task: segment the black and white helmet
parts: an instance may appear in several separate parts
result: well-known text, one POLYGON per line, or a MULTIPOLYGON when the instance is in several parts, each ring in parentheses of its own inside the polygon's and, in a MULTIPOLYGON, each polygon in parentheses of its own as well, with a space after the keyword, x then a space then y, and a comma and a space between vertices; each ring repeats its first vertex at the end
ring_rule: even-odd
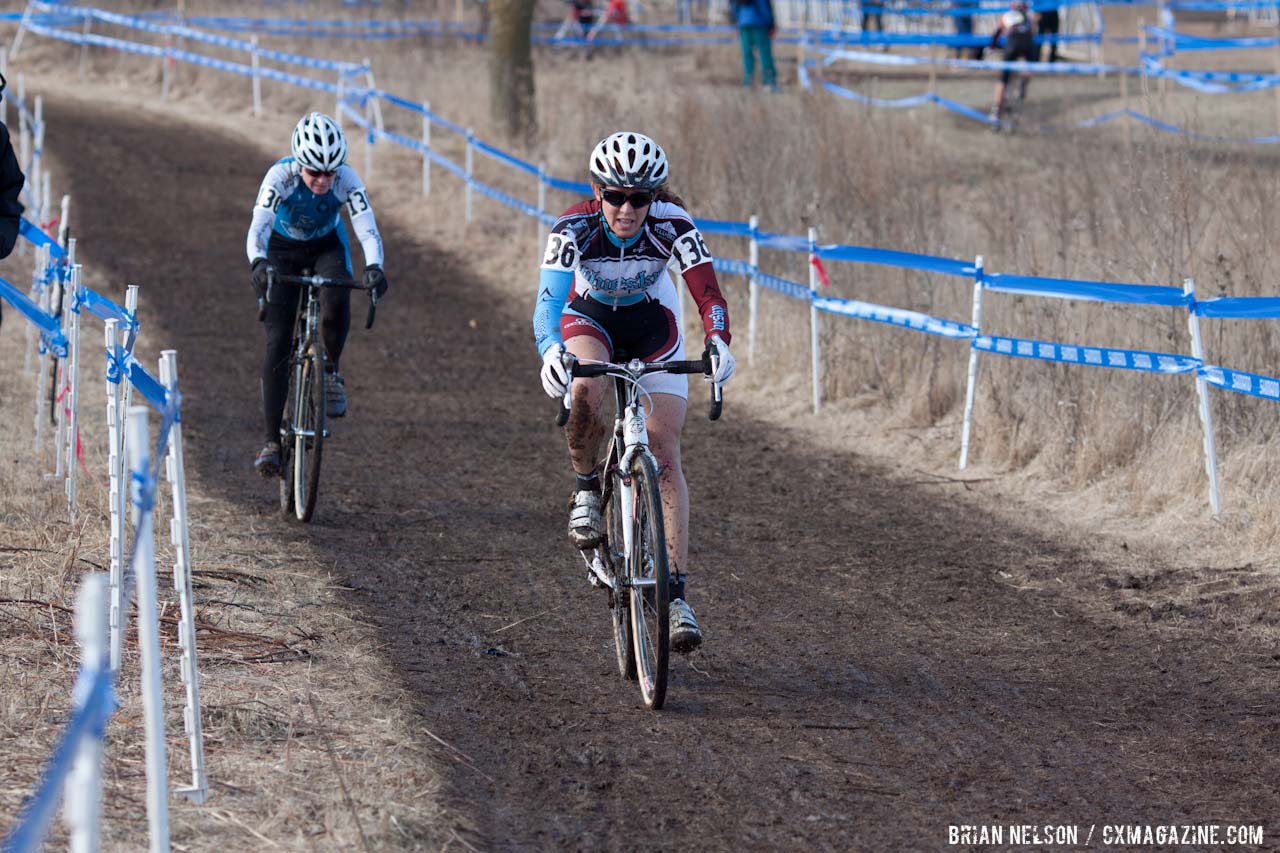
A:
POLYGON ((331 117, 318 112, 312 112, 301 119, 295 127, 292 137, 292 154, 299 164, 314 171, 327 172, 334 171, 346 161, 347 153, 347 143, 343 131, 331 117))
POLYGON ((650 137, 635 132, 624 131, 614 133, 600 141, 593 150, 589 162, 589 173, 599 185, 655 190, 665 184, 668 176, 668 162, 664 151, 650 137))

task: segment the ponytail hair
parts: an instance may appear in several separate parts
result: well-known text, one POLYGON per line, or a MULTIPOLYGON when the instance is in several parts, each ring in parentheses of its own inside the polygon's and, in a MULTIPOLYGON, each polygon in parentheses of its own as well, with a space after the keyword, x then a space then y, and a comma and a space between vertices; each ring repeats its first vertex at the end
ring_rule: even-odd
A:
POLYGON ((671 191, 664 186, 655 190, 655 196, 656 200, 677 205, 683 209, 688 210, 682 198, 671 191))

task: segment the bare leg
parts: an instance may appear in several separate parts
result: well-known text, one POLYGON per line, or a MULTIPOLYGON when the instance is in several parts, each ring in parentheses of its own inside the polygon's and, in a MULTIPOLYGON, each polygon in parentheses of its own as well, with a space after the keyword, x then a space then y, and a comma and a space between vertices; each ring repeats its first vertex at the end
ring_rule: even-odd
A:
POLYGON ((687 409, 687 400, 668 394, 652 394, 653 407, 648 416, 647 424, 651 449, 659 466, 659 479, 669 562, 672 575, 688 573, 688 535, 689 503, 687 486, 682 467, 680 442, 687 409))
MULTIPOLYGON (((587 476, 593 472, 599 460, 604 438, 607 432, 606 413, 602 411, 602 403, 609 381, 606 377, 577 378, 572 381, 572 404, 566 431, 570 458, 575 473, 587 476)), ((565 342, 566 350, 580 359, 600 361, 608 360, 609 354, 605 346, 594 338, 578 335, 565 342)))

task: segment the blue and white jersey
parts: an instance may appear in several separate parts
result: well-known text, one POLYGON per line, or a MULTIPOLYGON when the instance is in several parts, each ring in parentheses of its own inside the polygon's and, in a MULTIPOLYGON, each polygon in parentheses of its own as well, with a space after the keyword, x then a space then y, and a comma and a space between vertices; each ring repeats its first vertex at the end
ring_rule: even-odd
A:
POLYGON ((322 195, 317 195, 308 189, 301 177, 301 167, 293 157, 286 157, 274 164, 265 177, 259 190, 247 239, 247 252, 250 262, 267 256, 267 245, 272 231, 292 240, 307 242, 325 237, 339 227, 341 210, 346 205, 353 230, 362 247, 365 265, 383 264, 383 247, 367 192, 358 174, 349 165, 342 165, 337 170, 329 191, 322 195))

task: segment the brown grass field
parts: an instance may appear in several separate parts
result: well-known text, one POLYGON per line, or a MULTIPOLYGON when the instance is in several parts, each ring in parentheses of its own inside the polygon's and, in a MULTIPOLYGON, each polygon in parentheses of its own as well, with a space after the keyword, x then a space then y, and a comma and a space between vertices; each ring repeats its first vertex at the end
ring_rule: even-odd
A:
MULTIPOLYGON (((354 328, 347 364, 353 412, 336 436, 315 525, 285 524, 247 466, 257 441, 259 332, 251 318, 243 246, 252 193, 302 111, 333 108, 332 98, 264 83, 265 115, 253 117, 248 80, 180 65, 162 103, 158 61, 92 51, 81 81, 74 47, 30 36, 8 73, 45 98, 55 196, 68 191, 88 286, 121 300, 126 282, 142 283, 143 359, 176 347, 189 404, 188 454, 210 802, 170 804, 176 850, 623 849, 935 849, 949 823, 1238 822, 1276 827, 1278 474, 1274 403, 1212 390, 1224 513, 1210 518, 1193 380, 983 356, 971 468, 956 471, 967 357, 963 344, 832 316, 823 317, 824 411, 810 413, 807 307, 766 291, 755 364, 746 364, 746 282, 725 276, 739 362, 724 426, 707 427, 693 389, 688 437, 700 614, 710 613, 708 649, 677 668, 672 710, 647 717, 631 686, 610 677, 604 623, 559 535, 567 475, 527 334, 542 227, 480 196, 468 227, 459 182, 439 168, 424 199, 416 155, 379 143, 367 179, 386 241, 393 289, 373 334, 354 328)), ((1201 295, 1271 295, 1280 150, 1187 140, 1137 126, 1062 127, 1124 104, 1115 78, 1035 79, 1025 112, 1034 129, 1008 137, 941 110, 881 111, 795 87, 794 52, 779 47, 782 94, 742 91, 736 48, 536 49, 539 137, 527 151, 490 132, 483 54, 474 45, 427 39, 369 43, 275 39, 274 47, 333 59, 371 57, 379 87, 416 100, 558 176, 580 180, 587 147, 622 125, 649 131, 671 152, 675 186, 697 217, 742 220, 757 212, 764 230, 965 259, 982 254, 990 271, 1177 286, 1192 276, 1201 295)), ((0 346, 0 832, 8 830, 66 718, 77 663, 69 611, 80 575, 107 566, 105 440, 100 365, 90 357, 82 380, 85 464, 77 523, 70 526, 48 456, 32 458, 34 375, 23 371, 24 324, 6 310, 0 346)), ((987 294, 983 329, 997 334, 1189 354, 1185 311, 987 294)), ((142 849, 146 830, 138 666, 132 633, 107 740, 104 849, 142 849)), ((1244 138, 1280 129, 1275 92, 1212 97, 1130 80, 1128 106, 1201 132, 1244 138)), ((832 294, 968 321, 971 283, 888 268, 828 263, 832 294)), ((1274 322, 1204 320, 1205 346, 1213 363, 1275 376, 1280 344, 1274 322)), ((186 784, 169 545, 160 539, 171 783, 186 784)), ((888 98, 925 91, 925 71, 831 70, 840 84, 888 98)), ((942 73, 937 91, 985 111, 992 93, 990 75, 942 73)), ((533 203, 534 182, 478 156, 477 176, 533 203)), ((1180 58, 1209 67, 1274 70, 1274 51, 1180 58)), ((762 269, 805 282, 804 256, 764 251, 762 269)), ((261 14, 261 3, 190 1, 188 10, 261 14)), ((455 7, 404 3, 381 13, 420 18, 455 7)), ((387 107, 387 127, 418 136, 420 119, 387 107)), ((13 256, 0 274, 24 287, 31 257, 13 256)), ((1109 34, 1133 33, 1135 13, 1108 13, 1109 34)), ((712 251, 745 260, 746 242, 719 238, 712 251)), ((437 128, 438 148, 461 163, 461 143, 437 128)), ((365 144, 353 133, 351 163, 364 173, 365 144)), ((97 347, 102 327, 89 319, 83 340, 97 347)), ((553 211, 574 200, 551 190, 553 211)))

